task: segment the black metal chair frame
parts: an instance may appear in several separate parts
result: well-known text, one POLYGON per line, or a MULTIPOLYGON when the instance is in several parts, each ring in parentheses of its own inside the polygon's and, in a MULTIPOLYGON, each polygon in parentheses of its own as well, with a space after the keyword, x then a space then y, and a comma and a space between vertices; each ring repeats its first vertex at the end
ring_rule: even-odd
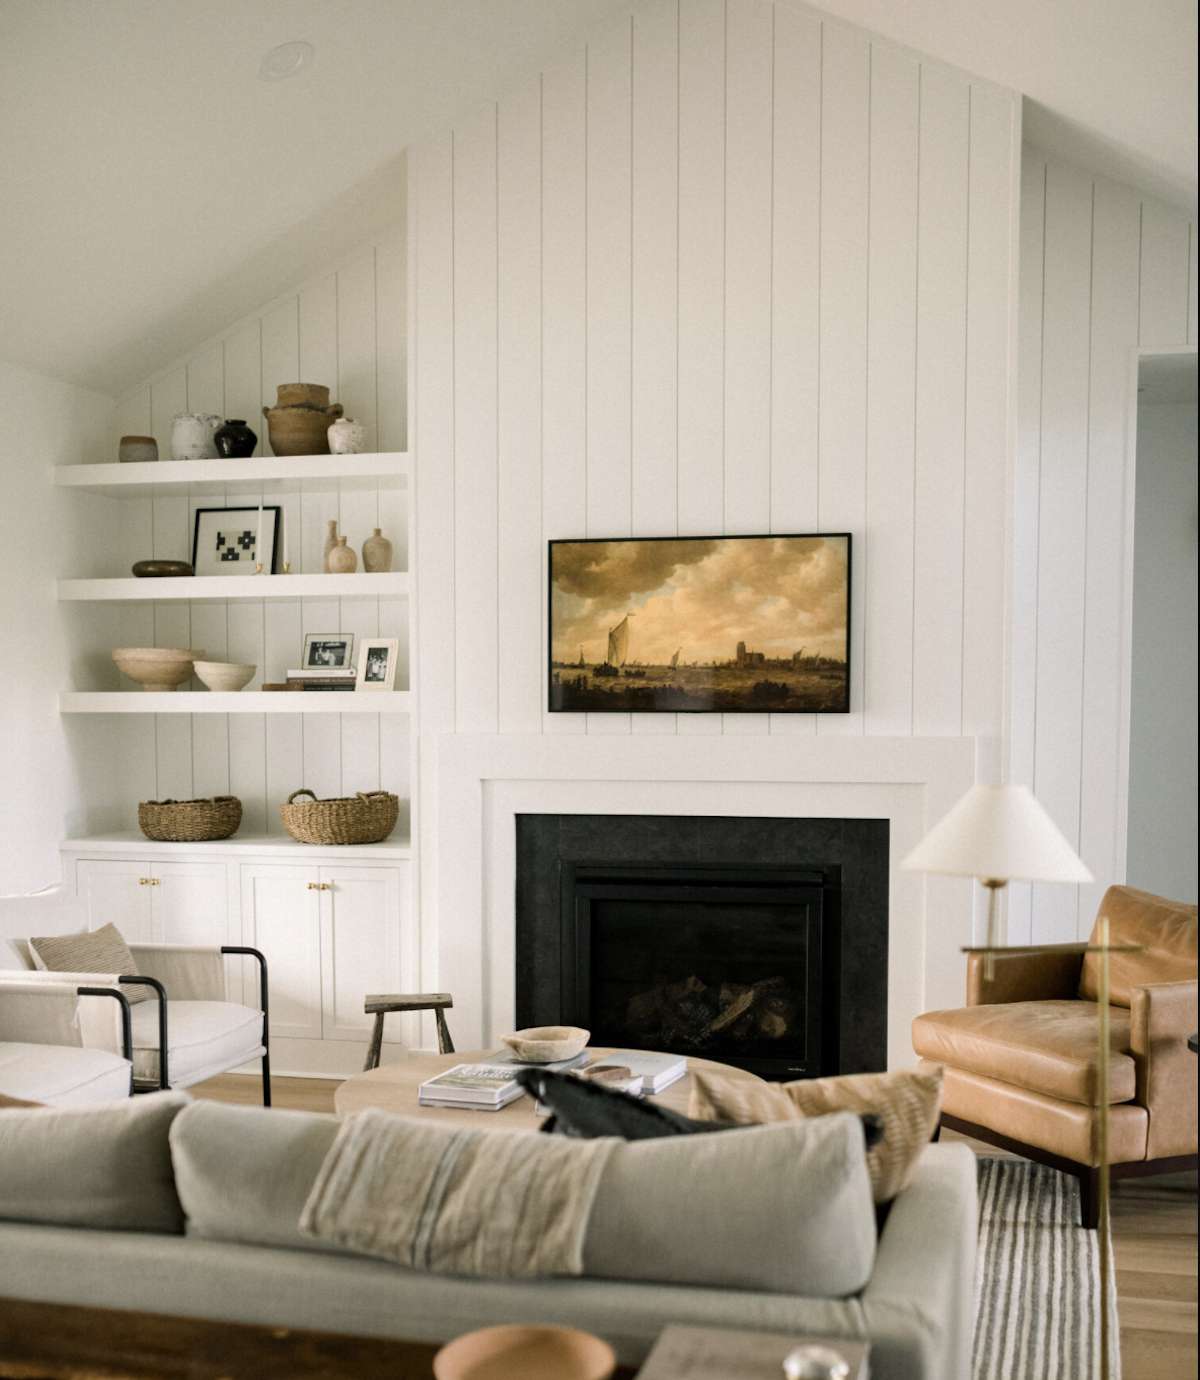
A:
POLYGON ((94 996, 109 997, 117 1001, 120 1013, 122 1037, 122 1056, 130 1064, 130 1096, 133 1092, 133 1087, 131 1007, 128 998, 119 990, 109 987, 80 986, 76 989, 79 996, 94 996))

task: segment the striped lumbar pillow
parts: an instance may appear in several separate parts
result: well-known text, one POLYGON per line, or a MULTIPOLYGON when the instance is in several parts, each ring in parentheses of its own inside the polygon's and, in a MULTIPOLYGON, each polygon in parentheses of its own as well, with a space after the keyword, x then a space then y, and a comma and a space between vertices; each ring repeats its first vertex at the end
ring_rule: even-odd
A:
POLYGON ((883 1122, 883 1138, 866 1153, 873 1195, 877 1204, 889 1202, 909 1184, 919 1154, 932 1137, 940 1113, 942 1072, 913 1070, 802 1080, 785 1084, 775 1084, 743 1078, 734 1079, 693 1067, 689 1115, 695 1119, 756 1124, 818 1116, 840 1111, 877 1114, 883 1122))
MULTIPOLYGON (((108 974, 135 976, 140 974, 135 961, 119 930, 109 922, 95 931, 28 939, 29 947, 37 967, 43 971, 108 974)), ((136 983, 123 989, 130 1003, 146 1000, 151 994, 145 986, 136 983)))

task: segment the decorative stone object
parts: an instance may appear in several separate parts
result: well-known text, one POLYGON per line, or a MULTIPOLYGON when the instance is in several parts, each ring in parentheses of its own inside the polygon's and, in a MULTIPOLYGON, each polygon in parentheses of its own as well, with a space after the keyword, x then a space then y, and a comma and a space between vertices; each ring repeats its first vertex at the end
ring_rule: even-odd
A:
POLYGON ((226 458, 248 458, 252 456, 258 439, 256 433, 247 426, 245 419, 227 419, 215 433, 214 440, 219 456, 226 458))
POLYGON ((328 560, 329 572, 337 574, 356 572, 358 561, 356 552, 348 546, 346 536, 342 535, 337 538, 337 543, 330 552, 328 560))
POLYGON ((194 572, 189 562, 149 559, 135 562, 131 568, 133 575, 138 578, 157 578, 191 576, 194 572))
POLYGON ((257 668, 253 665, 197 660, 194 664, 195 675, 213 692, 231 692, 240 691, 253 677, 257 668))
POLYGON ((387 573, 391 568, 393 549, 391 541, 382 535, 381 529, 377 527, 373 529, 373 535, 364 541, 362 552, 364 571, 371 573, 387 573))
POLYGON ((365 425, 351 418, 342 417, 328 426, 327 435, 330 453, 339 455, 363 453, 365 445, 365 425))
POLYGON ((153 692, 172 691, 191 677, 195 660, 204 658, 204 650, 172 648, 120 648, 112 650, 112 659, 123 673, 140 684, 144 690, 153 692))
POLYGON ((342 416, 342 405, 328 403, 329 389, 323 385, 297 383, 277 385, 277 406, 262 408, 267 421, 271 448, 276 457, 329 454, 328 429, 333 422, 342 416))
POLYGON ((571 1026, 530 1027, 501 1037, 502 1042, 510 1048, 520 1061, 530 1063, 553 1063, 573 1058, 585 1048, 590 1037, 590 1030, 571 1026))
POLYGON ((222 425, 222 418, 214 414, 194 413, 177 414, 173 420, 171 443, 172 459, 177 460, 191 460, 217 458, 218 453, 214 438, 215 431, 222 425))
POLYGON ((157 441, 153 436, 124 435, 120 439, 118 450, 118 459, 120 463, 138 463, 155 462, 159 459, 157 441))
POLYGON ((329 519, 327 523, 327 535, 324 543, 323 554, 323 569, 325 573, 330 573, 330 554, 338 544, 337 519, 329 519))

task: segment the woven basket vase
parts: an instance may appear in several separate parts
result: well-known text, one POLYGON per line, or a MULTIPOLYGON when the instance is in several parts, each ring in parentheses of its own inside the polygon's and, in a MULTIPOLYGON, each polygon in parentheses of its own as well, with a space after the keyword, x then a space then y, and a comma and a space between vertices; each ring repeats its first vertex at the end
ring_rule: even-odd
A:
POLYGON ((187 801, 142 801, 138 808, 138 821, 143 834, 149 839, 168 842, 212 841, 228 838, 238 830, 242 816, 242 802, 236 797, 225 796, 187 801))
POLYGON ((299 842, 322 845, 379 843, 389 836, 395 827, 399 811, 399 798, 393 794, 381 791, 359 794, 353 797, 318 800, 310 790, 302 789, 293 793, 280 808, 283 823, 289 834, 299 842), (301 796, 311 797, 306 801, 297 800, 301 796))

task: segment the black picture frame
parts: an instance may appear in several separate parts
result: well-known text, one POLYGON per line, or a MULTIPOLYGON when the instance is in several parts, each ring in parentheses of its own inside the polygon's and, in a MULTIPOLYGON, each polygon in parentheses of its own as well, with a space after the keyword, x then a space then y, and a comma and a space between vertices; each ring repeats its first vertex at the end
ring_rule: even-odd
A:
MULTIPOLYGON (((201 571, 198 559, 202 521, 206 515, 219 514, 227 515, 238 514, 247 514, 247 529, 256 531, 260 504, 244 506, 197 508, 194 515, 192 550, 192 568, 195 575, 251 575, 255 573, 253 559, 248 559, 244 568, 216 571, 201 571)), ((264 573, 271 574, 277 573, 279 563, 281 520, 282 508, 277 505, 260 505, 264 523, 270 522, 271 552, 271 562, 264 562, 264 573)), ((239 562, 230 564, 243 565, 239 562)))
POLYGON ((727 713, 844 714, 850 712, 852 625, 853 540, 850 532, 803 532, 736 535, 554 539, 547 541, 547 629, 546 662, 547 708, 550 713, 727 713), (845 542, 845 608, 844 671, 837 671, 822 657, 811 658, 814 673, 831 682, 812 702, 797 703, 793 693, 782 694, 779 687, 789 681, 770 682, 770 671, 778 669, 782 678, 787 676, 786 664, 775 661, 754 663, 763 665, 764 689, 753 686, 745 699, 731 704, 729 696, 713 694, 714 703, 696 704, 690 701, 703 696, 661 692, 652 685, 625 687, 625 693, 617 696, 606 686, 594 687, 589 680, 586 688, 570 687, 561 675, 575 664, 554 662, 555 617, 555 551, 559 547, 625 543, 787 541, 816 539, 845 542))

